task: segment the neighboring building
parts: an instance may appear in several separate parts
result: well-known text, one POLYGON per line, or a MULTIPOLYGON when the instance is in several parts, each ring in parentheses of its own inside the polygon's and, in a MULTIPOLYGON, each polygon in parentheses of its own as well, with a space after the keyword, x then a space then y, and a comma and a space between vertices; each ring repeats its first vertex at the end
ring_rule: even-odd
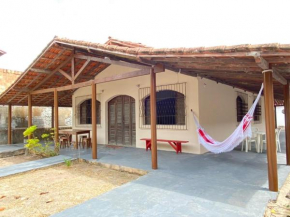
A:
POLYGON ((1 69, 0 67, 0 94, 6 90, 9 86, 15 82, 17 78, 21 75, 22 72, 18 71, 11 70, 5 69, 1 69))

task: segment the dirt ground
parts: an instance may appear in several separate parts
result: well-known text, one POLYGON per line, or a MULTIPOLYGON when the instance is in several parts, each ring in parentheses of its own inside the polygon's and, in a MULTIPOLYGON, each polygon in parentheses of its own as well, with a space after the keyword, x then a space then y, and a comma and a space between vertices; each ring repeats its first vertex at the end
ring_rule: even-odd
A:
POLYGON ((42 158, 43 157, 32 155, 27 155, 29 156, 21 155, 16 155, 18 156, 14 156, 5 158, 0 158, 0 168, 3 167, 10 166, 12 165, 21 163, 29 161, 37 160, 42 158))
POLYGON ((122 172, 83 162, 83 163, 74 161, 71 167, 68 167, 64 164, 44 169, 37 170, 0 179, 0 216, 5 216, 29 217, 33 216, 38 217, 49 216, 81 203, 133 180, 137 179, 139 175, 122 172))
POLYGON ((290 175, 288 175, 288 177, 281 189, 280 188, 279 193, 276 201, 269 201, 268 205, 267 205, 264 217, 286 217, 290 216, 290 175))

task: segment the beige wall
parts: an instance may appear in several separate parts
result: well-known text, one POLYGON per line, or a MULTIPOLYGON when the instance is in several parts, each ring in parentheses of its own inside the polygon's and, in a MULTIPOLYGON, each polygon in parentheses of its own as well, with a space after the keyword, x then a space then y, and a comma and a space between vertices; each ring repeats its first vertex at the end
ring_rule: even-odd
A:
MULTIPOLYGON (((252 103, 255 98, 256 94, 245 92, 236 88, 226 85, 221 84, 207 79, 198 78, 199 88, 199 110, 200 112, 199 119, 201 126, 205 129, 208 134, 212 136, 215 140, 222 141, 228 137, 235 129, 238 125, 236 114, 236 104, 237 92, 241 92, 247 95, 249 109, 252 103)), ((252 127, 258 128, 259 131, 265 131, 264 103, 263 96, 260 101, 261 108, 262 112, 261 117, 261 121, 257 123, 252 122, 252 127)), ((202 146, 202 152, 206 152, 206 151, 202 146)))
MULTIPOLYGON (((98 144, 108 144, 108 101, 119 95, 127 95, 132 97, 135 99, 136 123, 136 148, 145 148, 145 142, 139 140, 142 138, 151 138, 150 129, 141 129, 139 123, 139 97, 138 93, 139 87, 141 88, 150 86, 150 77, 148 75, 139 77, 123 80, 106 83, 97 85, 97 98, 101 103, 101 123, 98 127, 98 144)), ((190 112, 191 108, 198 112, 198 82, 196 78, 187 76, 169 71, 157 74, 157 85, 168 84, 174 84, 180 82, 186 82, 186 94, 187 130, 175 130, 157 129, 157 137, 163 139, 189 140, 188 144, 183 145, 183 151, 191 153, 200 153, 200 146, 197 141, 196 129, 190 112)), ((76 91, 73 96, 73 108, 74 112, 73 125, 74 128, 86 128, 90 129, 91 125, 78 125, 76 119, 76 111, 77 105, 84 100, 90 98, 91 91, 91 87, 84 87, 86 88, 81 88, 76 91)), ((112 65, 105 70, 99 75, 97 76, 98 78, 110 76, 111 75, 123 73, 136 70, 136 69, 112 65)), ((158 143, 158 150, 165 150, 174 151, 168 144, 158 143)))

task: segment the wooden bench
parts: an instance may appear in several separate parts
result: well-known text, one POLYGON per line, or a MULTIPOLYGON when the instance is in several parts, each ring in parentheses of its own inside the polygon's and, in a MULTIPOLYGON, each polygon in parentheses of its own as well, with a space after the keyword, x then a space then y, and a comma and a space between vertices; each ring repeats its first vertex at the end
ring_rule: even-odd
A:
MULTIPOLYGON (((157 139, 157 142, 166 142, 170 145, 171 145, 172 148, 175 149, 176 153, 180 152, 181 154, 182 150, 182 143, 188 143, 188 141, 171 140, 159 139, 157 139)), ((151 139, 149 138, 143 138, 140 140, 145 140, 146 142, 146 150, 147 152, 149 148, 151 151, 151 139)))

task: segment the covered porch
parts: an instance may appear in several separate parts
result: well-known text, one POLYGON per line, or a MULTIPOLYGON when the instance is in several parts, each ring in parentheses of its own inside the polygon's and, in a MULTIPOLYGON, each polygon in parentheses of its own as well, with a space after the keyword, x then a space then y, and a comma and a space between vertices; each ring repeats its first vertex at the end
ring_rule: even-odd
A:
MULTIPOLYGON (((56 143, 59 137, 58 109, 60 105, 70 107, 72 103, 72 96, 77 89, 90 86, 91 102, 91 122, 92 140, 91 159, 102 158, 102 154, 97 152, 103 148, 98 147, 97 140, 98 135, 97 128, 97 104, 96 100, 97 88, 99 84, 148 75, 150 82, 150 125, 152 151, 146 153, 147 158, 146 163, 153 169, 158 169, 157 152, 156 82, 156 74, 167 70, 193 77, 206 78, 213 81, 254 93, 259 90, 261 83, 264 83, 267 152, 269 187, 271 191, 278 191, 278 183, 277 160, 275 137, 274 97, 284 99, 286 110, 286 159, 285 163, 290 164, 290 133, 289 129, 290 119, 289 82, 290 77, 288 63, 290 54, 288 45, 261 45, 253 46, 249 45, 202 48, 155 49, 135 43, 112 40, 111 39, 105 44, 101 44, 58 38, 54 38, 36 59, 10 88, 0 96, 0 104, 9 106, 8 131, 8 142, 11 143, 11 108, 15 105, 28 105, 28 126, 32 126, 32 106, 52 106, 54 110, 54 125, 56 134, 56 143), (133 68, 136 71, 98 78, 97 75, 111 65, 115 65, 133 68)), ((110 155, 108 151, 102 153, 110 155)), ((145 151, 137 149, 133 151, 145 151)), ((191 107, 186 110, 190 112, 191 107)), ((207 154, 203 156, 213 156, 207 154)), ((121 150, 129 149, 121 148, 121 150)))

